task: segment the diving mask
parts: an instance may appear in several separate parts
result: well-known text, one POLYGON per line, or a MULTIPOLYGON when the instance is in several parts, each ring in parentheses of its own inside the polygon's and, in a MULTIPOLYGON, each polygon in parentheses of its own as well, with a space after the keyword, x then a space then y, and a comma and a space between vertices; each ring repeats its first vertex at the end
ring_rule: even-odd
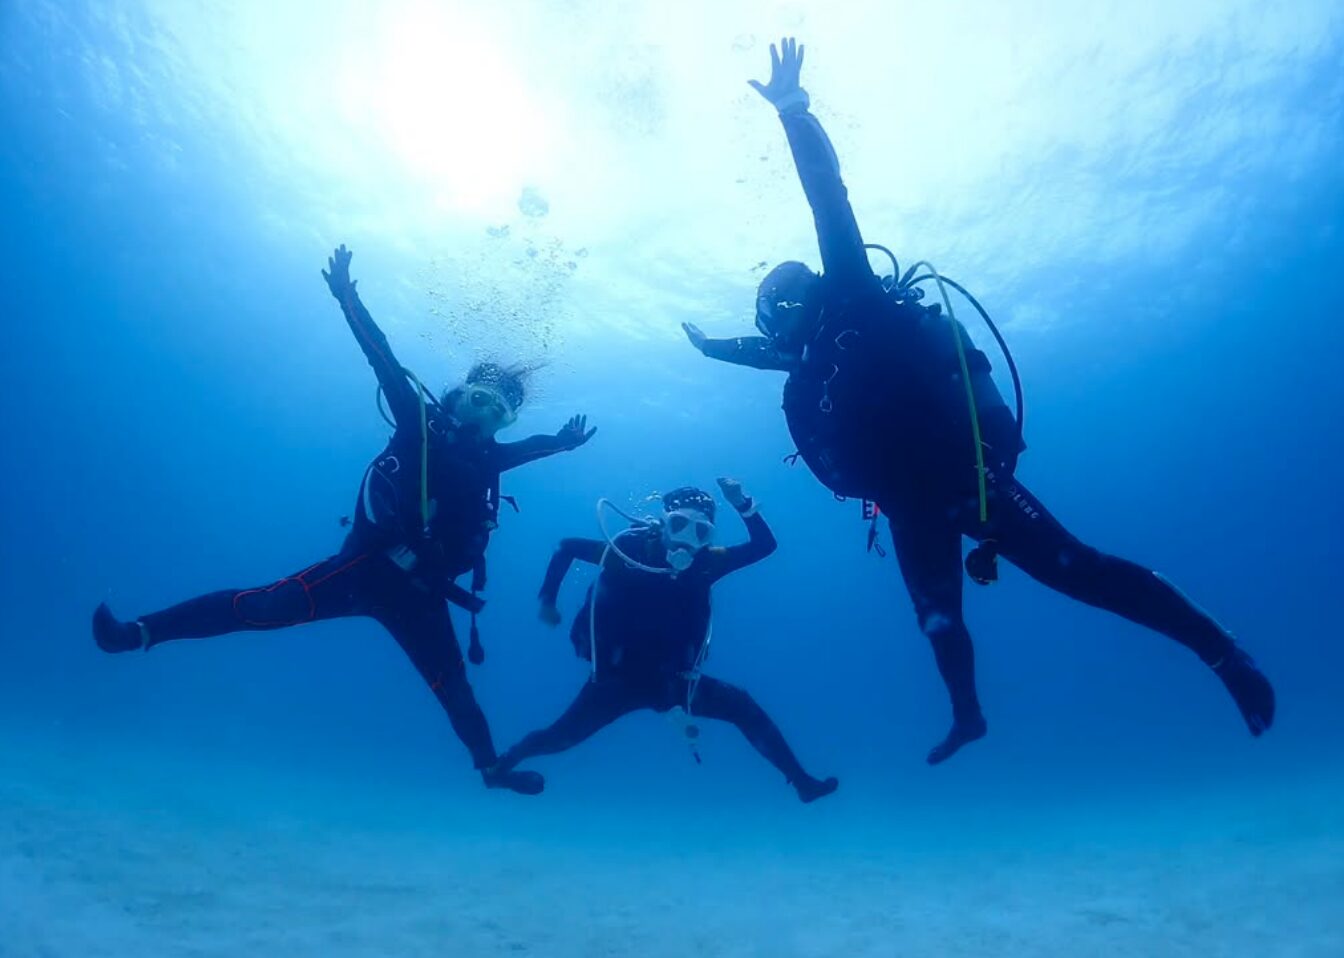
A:
POLYGON ((679 572, 690 567, 699 551, 711 543, 714 535, 714 524, 705 513, 690 508, 682 508, 668 511, 663 519, 663 538, 669 565, 679 572))
POLYGON ((517 412, 506 399, 501 391, 487 384, 477 383, 466 386, 457 405, 456 414, 461 421, 473 423, 483 430, 491 432, 512 424, 517 419, 517 412))

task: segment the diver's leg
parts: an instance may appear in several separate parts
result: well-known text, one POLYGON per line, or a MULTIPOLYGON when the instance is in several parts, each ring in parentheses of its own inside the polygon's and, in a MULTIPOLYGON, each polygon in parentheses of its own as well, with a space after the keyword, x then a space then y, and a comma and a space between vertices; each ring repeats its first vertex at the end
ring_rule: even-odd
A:
POLYGON ((498 767, 508 770, 531 757, 554 754, 576 746, 619 718, 633 711, 652 706, 648 698, 619 678, 611 677, 585 683, 572 703, 556 721, 546 728, 528 734, 501 757, 498 767))
POLYGON ((421 589, 399 570, 389 566, 377 587, 378 603, 374 615, 396 640, 424 680, 447 715, 456 735, 466 748, 488 787, 503 787, 525 794, 539 794, 545 785, 542 776, 532 772, 505 772, 498 768, 498 759, 487 720, 469 683, 460 646, 455 634, 446 600, 439 594, 421 589))
POLYGON ((211 637, 235 632, 279 629, 322 619, 365 614, 365 586, 370 559, 364 555, 342 555, 326 559, 297 573, 260 588, 221 591, 204 595, 130 622, 118 621, 104 603, 94 612, 93 629, 96 642, 106 652, 121 652, 144 649, 172 640, 211 637))
POLYGON ((962 613, 961 535, 943 509, 932 506, 887 512, 896 556, 917 615, 919 626, 931 643, 937 666, 948 690, 953 710, 953 725, 946 738, 931 750, 926 759, 931 765, 945 761, 964 745, 985 736, 987 729, 976 691, 973 644, 962 613))
POLYGON ((755 750, 781 772, 795 789, 803 802, 808 803, 830 794, 838 787, 836 778, 817 779, 805 771, 776 724, 748 692, 739 688, 708 676, 701 676, 690 704, 692 714, 731 723, 738 728, 755 750))
POLYGON ((1014 481, 1009 481, 996 523, 997 548, 1004 556, 1036 580, 1069 597, 1120 616, 1161 633, 1190 649, 1215 671, 1236 702, 1252 734, 1258 736, 1272 725, 1276 699, 1271 685, 1229 633, 1160 574, 1127 560, 1106 554, 1084 544, 1066 530, 1030 492, 1014 481))

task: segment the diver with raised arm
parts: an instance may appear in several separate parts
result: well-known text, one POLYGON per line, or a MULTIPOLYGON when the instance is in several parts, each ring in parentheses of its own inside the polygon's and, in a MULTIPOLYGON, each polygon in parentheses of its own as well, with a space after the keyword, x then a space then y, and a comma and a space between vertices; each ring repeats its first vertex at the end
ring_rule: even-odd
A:
MULTIPOLYGON (((711 646, 711 588, 724 577, 766 558, 776 550, 776 540, 752 500, 735 480, 719 479, 724 496, 744 521, 749 541, 726 547, 714 546, 716 505, 710 493, 688 486, 663 495, 664 514, 659 520, 640 520, 610 540, 564 539, 551 560, 540 592, 541 618, 553 626, 562 622, 557 603, 562 581, 575 560, 598 566, 599 574, 572 624, 571 637, 576 653, 592 663, 593 673, 569 708, 550 727, 531 733, 501 757, 500 766, 506 770, 527 759, 571 749, 622 716, 645 708, 662 714, 680 708, 688 721, 704 717, 736 725, 752 746, 784 775, 803 802, 809 803, 836 790, 837 779, 817 779, 805 771, 775 724, 749 693, 702 672, 711 646)), ((687 725, 693 749, 699 727, 687 725)))
POLYGON ((714 341, 690 324, 683 326, 689 339, 705 356, 733 364, 785 372, 784 411, 798 454, 834 495, 874 502, 888 520, 901 573, 951 699, 953 719, 949 733, 927 756, 934 765, 987 732, 976 688, 973 644, 962 613, 962 537, 979 542, 966 561, 967 573, 983 584, 996 577, 995 557, 1001 555, 1045 586, 1159 632, 1193 651, 1225 685, 1254 737, 1272 725, 1276 700, 1270 683, 1227 631, 1159 574, 1132 562, 1102 553, 1073 537, 1013 475, 1024 445, 1019 422, 993 385, 989 361, 955 320, 946 288, 962 289, 925 264, 924 276, 898 270, 887 283, 874 274, 829 138, 809 110, 810 98, 799 82, 804 49, 789 38, 771 49, 772 71, 769 83, 749 82, 778 111, 816 227, 823 269, 819 275, 800 262, 782 262, 759 286, 755 321, 761 336, 714 341), (937 280, 943 303, 922 306, 920 281, 937 280))
POLYGON ((272 630, 341 617, 372 617, 393 636, 430 688, 488 785, 536 795, 545 785, 538 773, 499 767, 488 724, 471 687, 449 613, 449 601, 472 613, 470 656, 477 664, 484 659, 474 620, 483 603, 476 595, 485 580, 485 551, 499 514, 501 474, 517 467, 583 445, 594 435, 583 416, 575 416, 554 435, 538 435, 513 443, 499 442, 495 434, 515 421, 525 395, 526 368, 479 362, 461 383, 436 399, 395 357, 386 338, 361 301, 348 271, 352 255, 343 245, 335 251, 322 275, 379 382, 395 428, 386 448, 369 466, 360 485, 352 527, 339 553, 262 587, 216 591, 131 621, 118 621, 105 603, 93 615, 93 635, 100 648, 109 653, 137 651, 175 640, 210 637, 242 631, 272 630), (471 574, 471 592, 457 585, 456 578, 471 574))

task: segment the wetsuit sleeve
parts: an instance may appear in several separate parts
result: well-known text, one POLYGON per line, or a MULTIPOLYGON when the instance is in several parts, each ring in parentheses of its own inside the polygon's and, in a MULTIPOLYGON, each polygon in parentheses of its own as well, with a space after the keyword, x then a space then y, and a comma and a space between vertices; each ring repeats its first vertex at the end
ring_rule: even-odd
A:
POLYGON ((710 550, 710 558, 714 563, 710 572, 711 578, 714 582, 727 575, 764 559, 773 553, 777 548, 777 540, 764 519, 758 513, 744 518, 749 537, 748 543, 710 550))
POLYGON ((781 113, 781 118, 805 194, 813 211, 825 275, 842 283, 872 279, 863 240, 840 174, 838 159, 827 135, 817 119, 805 109, 781 113))
POLYGON ((404 369, 393 354, 386 337, 363 304, 352 284, 339 299, 344 316, 381 386, 394 420, 400 427, 418 423, 420 404, 417 394, 404 369))
POLYGON ((606 544, 597 540, 573 538, 563 539, 551 559, 538 597, 548 605, 555 605, 558 599, 559 588, 569 569, 574 561, 582 561, 595 565, 600 564, 606 544))
POLYGON ((497 450, 497 460, 501 473, 549 456, 572 450, 575 446, 562 440, 556 435, 539 434, 513 443, 499 443, 497 450))
POLYGON ((701 347, 703 355, 722 362, 759 369, 790 372, 795 364, 781 355, 773 342, 765 337, 741 337, 729 339, 706 339, 701 347))

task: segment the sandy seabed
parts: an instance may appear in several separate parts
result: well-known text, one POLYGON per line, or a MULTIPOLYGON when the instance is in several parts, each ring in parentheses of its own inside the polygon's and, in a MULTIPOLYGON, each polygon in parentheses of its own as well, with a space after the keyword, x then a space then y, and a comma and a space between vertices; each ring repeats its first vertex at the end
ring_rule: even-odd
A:
POLYGON ((94 958, 98 956, 521 956, 835 956, 1152 956, 1341 958, 1344 954, 1344 783, 1306 785, 1212 802, 1205 796, 1167 796, 1143 808, 1132 802, 1042 814, 1004 808, 899 814, 836 801, 824 812, 784 802, 685 819, 650 808, 644 818, 549 794, 540 802, 474 790, 447 801, 429 788, 392 793, 366 782, 330 783, 248 769, 174 763, 153 755, 62 752, 30 745, 0 747, 0 958, 94 958))

